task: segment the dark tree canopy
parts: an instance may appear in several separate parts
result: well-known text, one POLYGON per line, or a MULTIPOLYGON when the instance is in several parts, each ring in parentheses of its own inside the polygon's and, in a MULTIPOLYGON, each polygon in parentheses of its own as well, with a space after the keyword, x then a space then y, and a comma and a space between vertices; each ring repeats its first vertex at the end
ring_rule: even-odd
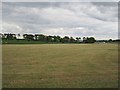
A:
MULTIPOLYGON (((66 36, 62 37, 58 36, 53 35, 55 36, 47 35, 49 36, 42 34, 23 34, 23 36, 24 40, 31 41, 42 41, 48 43, 94 43, 96 41, 94 37, 83 37, 83 41, 81 38, 82 37, 78 37, 74 38, 71 36, 66 36)), ((17 36, 18 37, 22 36, 19 34, 10 34, 12 33, 8 34, 4 33, 6 34, 0 34, 0 37, 1 35, 2 39, 11 40, 17 40, 17 36)), ((109 41, 111 41, 110 39, 109 41)))

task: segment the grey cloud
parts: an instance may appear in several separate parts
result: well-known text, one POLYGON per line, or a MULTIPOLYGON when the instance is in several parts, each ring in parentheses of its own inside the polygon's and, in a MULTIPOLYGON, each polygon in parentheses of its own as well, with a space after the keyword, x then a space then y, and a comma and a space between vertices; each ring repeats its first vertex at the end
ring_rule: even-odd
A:
POLYGON ((84 3, 78 2, 80 3, 72 2, 71 3, 65 2, 26 2, 21 3, 3 3, 3 20, 5 23, 4 27, 3 28, 3 32, 13 32, 28 33, 37 33, 50 34, 59 35, 82 36, 91 36, 93 35, 97 37, 98 39, 102 37, 105 38, 110 37, 117 38, 116 33, 117 35, 117 8, 116 4, 106 3, 84 3), (75 28, 80 28, 78 27, 82 27, 85 29, 78 30, 80 29, 76 30, 75 28), (14 29, 12 31, 8 28, 14 29))
POLYGON ((113 6, 111 7, 116 7, 118 4, 118 2, 90 2, 93 4, 97 6, 102 6, 109 7, 113 6))

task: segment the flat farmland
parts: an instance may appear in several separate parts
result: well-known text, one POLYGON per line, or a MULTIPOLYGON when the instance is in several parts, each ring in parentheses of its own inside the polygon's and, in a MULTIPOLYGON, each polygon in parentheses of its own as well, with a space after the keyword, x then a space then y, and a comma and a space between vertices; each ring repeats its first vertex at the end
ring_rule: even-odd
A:
POLYGON ((3 83, 3 88, 117 88, 118 86, 118 45, 116 44, 41 44, 31 45, 33 44, 27 45, 16 45, 12 44, 10 45, 3 45, 2 48, 2 60, 3 78, 2 85, 3 83))

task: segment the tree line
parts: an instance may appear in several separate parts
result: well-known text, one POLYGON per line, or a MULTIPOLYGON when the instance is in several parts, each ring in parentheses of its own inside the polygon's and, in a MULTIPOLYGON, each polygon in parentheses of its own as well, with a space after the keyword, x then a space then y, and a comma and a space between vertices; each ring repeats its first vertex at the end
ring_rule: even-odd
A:
MULTIPOLYGON (((66 36, 62 37, 53 35, 55 36, 48 35, 47 37, 47 35, 39 34, 24 34, 22 35, 24 40, 31 41, 41 41, 46 42, 50 43, 48 42, 62 43, 94 43, 96 41, 94 37, 82 37, 84 38, 78 37, 74 38, 72 37, 66 36)), ((7 33, 3 34, 0 34, 1 38, 7 40, 18 40, 18 38, 16 38, 22 36, 19 34, 15 34, 9 33, 5 34, 7 33)))

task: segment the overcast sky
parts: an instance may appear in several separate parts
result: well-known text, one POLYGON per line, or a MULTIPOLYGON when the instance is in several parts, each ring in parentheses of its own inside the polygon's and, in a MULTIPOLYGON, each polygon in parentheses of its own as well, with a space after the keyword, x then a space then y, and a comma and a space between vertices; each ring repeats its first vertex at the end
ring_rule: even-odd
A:
POLYGON ((19 34, 27 33, 31 33, 36 34, 34 33, 39 33, 47 35, 52 35, 69 36, 78 37, 89 36, 87 37, 93 36, 97 39, 108 39, 112 38, 113 39, 117 39, 118 37, 118 3, 116 2, 93 2, 95 3, 89 2, 43 2, 4 2, 2 5, 2 20, 3 18, 2 27, 2 33, 21 33, 19 34))

